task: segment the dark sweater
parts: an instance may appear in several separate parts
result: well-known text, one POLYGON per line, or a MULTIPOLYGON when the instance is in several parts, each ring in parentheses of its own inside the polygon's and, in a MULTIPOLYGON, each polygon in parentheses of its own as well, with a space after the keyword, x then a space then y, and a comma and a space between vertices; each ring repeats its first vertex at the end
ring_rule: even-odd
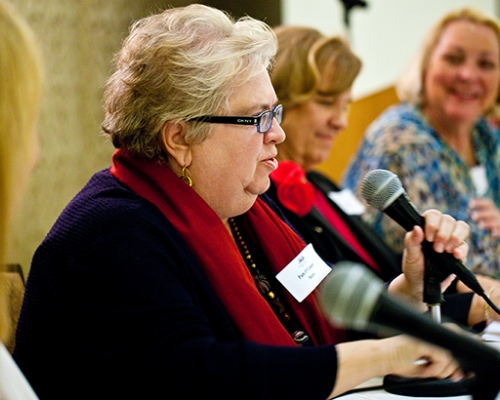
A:
POLYGON ((14 357, 41 399, 161 399, 235 399, 325 399, 334 386, 336 374, 336 352, 334 346, 299 348, 264 346, 244 340, 229 318, 192 253, 158 208, 121 185, 107 170, 96 174, 66 208, 35 253, 27 283, 25 298, 18 327, 14 357))

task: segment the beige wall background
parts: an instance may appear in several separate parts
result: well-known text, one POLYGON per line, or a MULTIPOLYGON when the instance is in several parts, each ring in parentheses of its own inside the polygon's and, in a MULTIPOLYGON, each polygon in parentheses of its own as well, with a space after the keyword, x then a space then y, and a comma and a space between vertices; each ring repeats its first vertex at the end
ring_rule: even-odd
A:
POLYGON ((45 79, 41 113, 38 126, 40 142, 40 156, 19 210, 9 260, 20 263, 27 274, 33 253, 65 206, 95 171, 109 166, 113 147, 100 132, 100 125, 103 117, 102 102, 102 86, 112 70, 112 59, 127 31, 131 20, 147 15, 154 8, 152 0, 10 0, 25 17, 38 35, 45 62, 45 79))

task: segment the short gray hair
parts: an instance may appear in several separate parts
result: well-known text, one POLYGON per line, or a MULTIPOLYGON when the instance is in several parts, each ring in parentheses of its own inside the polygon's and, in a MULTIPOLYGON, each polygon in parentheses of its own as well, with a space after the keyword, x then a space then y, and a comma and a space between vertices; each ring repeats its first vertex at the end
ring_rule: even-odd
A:
MULTIPOLYGON (((270 27, 263 22, 247 16, 236 21, 227 14, 211 7, 195 4, 185 7, 168 9, 161 13, 144 18, 133 24, 129 35, 115 58, 116 70, 106 83, 104 97, 106 114, 102 127, 104 132, 110 135, 115 147, 149 158, 165 159, 159 140, 160 129, 166 121, 177 122, 204 115, 225 112, 228 100, 238 87, 266 69, 272 68, 277 47, 276 37, 270 27)), ((210 132, 209 124, 192 122, 186 140, 202 142, 210 132)))

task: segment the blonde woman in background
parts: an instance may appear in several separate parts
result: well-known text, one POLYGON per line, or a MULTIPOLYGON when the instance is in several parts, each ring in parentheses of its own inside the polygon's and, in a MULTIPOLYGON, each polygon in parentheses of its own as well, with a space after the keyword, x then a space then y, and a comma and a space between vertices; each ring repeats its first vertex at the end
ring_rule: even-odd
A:
MULTIPOLYGON (((389 281, 401 272, 401 256, 392 250, 362 219, 363 208, 348 189, 343 189, 315 169, 321 163, 329 157, 336 137, 347 125, 348 106, 351 99, 351 88, 361 68, 361 60, 354 54, 345 40, 336 36, 329 37, 310 27, 292 26, 281 26, 274 29, 278 40, 278 50, 271 78, 276 93, 285 110, 281 125, 287 135, 286 140, 278 145, 279 168, 270 175, 272 184, 267 193, 280 206, 286 218, 308 243, 312 243, 315 250, 323 260, 333 264, 343 261, 366 264, 383 280, 389 281)), ((464 326, 476 326, 482 330, 486 317, 484 300, 463 285, 448 289, 442 308, 443 315, 464 326)), ((492 312, 491 317, 500 321, 500 316, 492 312)), ((491 281, 484 284, 489 291, 491 281)), ((495 298, 496 303, 500 304, 500 298, 495 298)))
MULTIPOLYGON (((25 22, 8 3, 0 0, 0 203, 0 265, 3 272, 7 261, 7 251, 9 240, 9 234, 16 207, 20 199, 36 159, 38 144, 35 128, 35 123, 38 115, 41 86, 41 64, 39 52, 32 31, 25 22)), ((7 296, 7 289, 5 275, 0 273, 0 344, 0 399, 37 399, 33 391, 22 375, 3 344, 9 339, 12 334, 7 296)))
MULTIPOLYGON (((398 95, 403 102, 385 111, 368 129, 344 179, 344 186, 356 190, 365 174, 374 169, 386 169, 398 175, 413 202, 420 210, 434 208, 468 223, 471 228, 469 265, 477 272, 500 277, 500 133, 488 124, 486 117, 499 102, 500 86, 500 27, 497 20, 476 10, 465 8, 446 14, 429 33, 420 52, 398 84, 398 95)), ((397 253, 403 251, 404 230, 388 217, 370 207, 364 217, 397 253)), ((498 298, 500 290, 492 294, 498 298)))

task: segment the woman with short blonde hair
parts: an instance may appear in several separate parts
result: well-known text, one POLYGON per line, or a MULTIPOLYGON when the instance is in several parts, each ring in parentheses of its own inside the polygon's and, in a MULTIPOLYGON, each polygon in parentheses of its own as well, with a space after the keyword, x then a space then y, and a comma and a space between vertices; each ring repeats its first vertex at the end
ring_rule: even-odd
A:
MULTIPOLYGON (((364 175, 374 169, 386 169, 398 175, 413 202, 420 209, 435 208, 469 224, 471 228, 470 247, 470 268, 479 273, 500 277, 500 150, 500 135, 498 129, 493 126, 488 114, 498 106, 500 90, 500 23, 492 16, 471 8, 464 8, 448 13, 439 20, 426 37, 420 51, 413 60, 397 87, 401 103, 386 110, 368 127, 358 151, 354 156, 344 178, 344 185, 358 191, 364 175)), ((398 254, 403 251, 404 230, 388 217, 370 207, 364 217, 398 254)), ((500 300, 500 293, 494 293, 496 301, 500 300)))

